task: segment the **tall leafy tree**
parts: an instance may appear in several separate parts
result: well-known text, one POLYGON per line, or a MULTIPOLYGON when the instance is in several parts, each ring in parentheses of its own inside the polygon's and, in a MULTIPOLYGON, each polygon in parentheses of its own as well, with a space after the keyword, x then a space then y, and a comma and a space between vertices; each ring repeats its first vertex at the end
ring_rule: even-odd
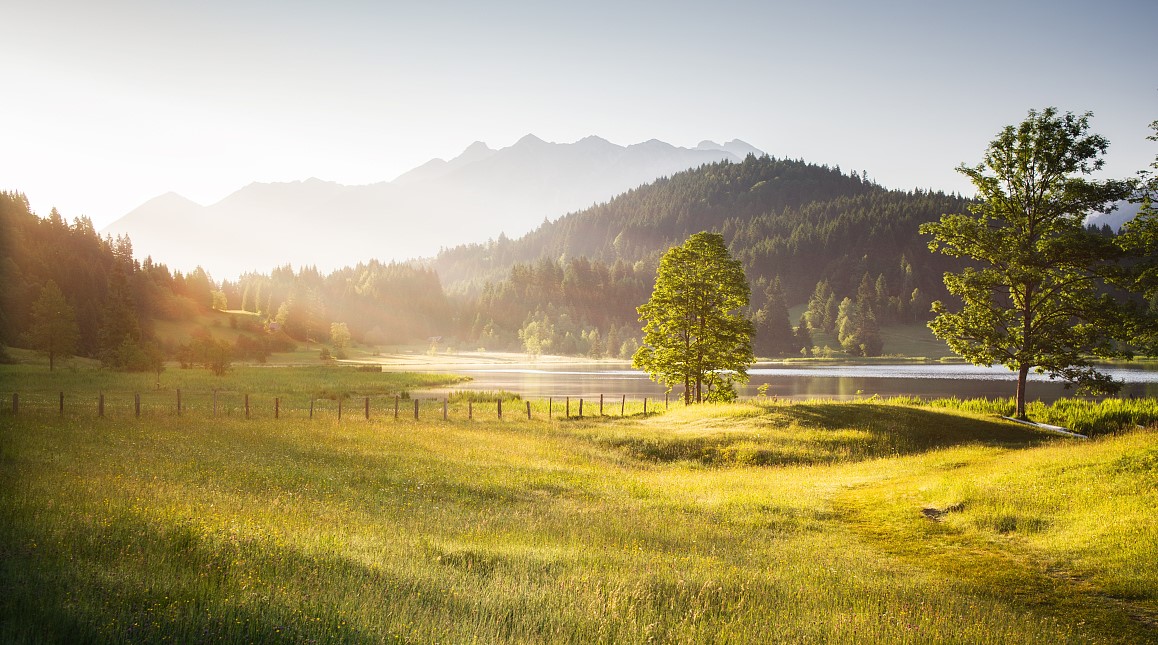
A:
MULTIPOLYGON (((1139 212, 1133 219, 1125 224, 1123 232, 1116 240, 1131 259, 1130 271, 1125 274, 1128 288, 1142 294, 1148 301, 1146 315, 1142 317, 1134 339, 1151 355, 1158 354, 1158 203, 1158 156, 1149 168, 1139 172, 1138 192, 1130 201, 1139 204, 1139 212)), ((1158 119, 1149 125, 1156 132, 1147 138, 1158 143, 1158 119)))
POLYGON ((671 387, 677 384, 683 384, 685 403, 734 398, 733 381, 747 382, 747 367, 754 361, 752 349, 753 324, 742 313, 749 303, 750 291, 741 263, 731 256, 720 234, 701 232, 691 236, 682 245, 671 248, 661 257, 653 292, 648 302, 638 307, 639 319, 643 324, 643 344, 633 356, 633 365, 646 371, 653 380, 671 387))
POLYGON ((1118 342, 1126 329, 1123 302, 1107 294, 1105 286, 1121 256, 1114 241, 1088 231, 1082 223, 1089 212, 1104 211, 1131 192, 1129 181, 1087 179, 1088 175, 1101 168, 1108 141, 1089 131, 1089 114, 1063 114, 1051 107, 1039 112, 1031 110, 1021 125, 1005 127, 988 146, 981 164, 957 167, 975 185, 979 199, 968 214, 945 214, 939 221, 922 225, 921 232, 930 236, 929 249, 973 261, 974 266, 943 275, 948 292, 961 298, 961 309, 954 311, 941 302, 934 303, 935 319, 928 325, 954 351, 976 365, 1001 364, 1017 372, 1016 415, 1025 419, 1026 381, 1031 368, 1089 391, 1114 391, 1116 383, 1092 367, 1091 357, 1127 356, 1118 342))
POLYGON ((27 334, 27 339, 30 346, 49 357, 50 371, 54 370, 55 358, 67 358, 75 354, 79 337, 79 329, 73 307, 69 304, 55 282, 50 280, 41 288, 39 298, 32 304, 31 315, 31 326, 27 334))

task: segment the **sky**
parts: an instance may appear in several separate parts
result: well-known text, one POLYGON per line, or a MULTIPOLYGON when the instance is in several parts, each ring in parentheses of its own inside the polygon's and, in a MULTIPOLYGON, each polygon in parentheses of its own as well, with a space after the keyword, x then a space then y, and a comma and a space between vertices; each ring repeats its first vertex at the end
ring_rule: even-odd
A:
POLYGON ((100 229, 151 198, 172 191, 208 206, 253 181, 292 181, 315 177, 348 185, 387 181, 433 158, 451 159, 476 140, 504 148, 528 133, 565 144, 593 134, 624 146, 656 138, 680 147, 739 138, 773 155, 860 171, 889 188, 921 188, 973 194, 955 166, 977 163, 1000 128, 1020 122, 1031 108, 1093 113, 1091 130, 1110 139, 1104 176, 1124 177, 1149 166, 1158 154, 1149 124, 1158 118, 1158 61, 1153 46, 1158 2, 1109 0, 806 2, 628 2, 450 2, 330 1, 0 0, 5 27, 0 49, 0 190, 22 191, 42 217, 55 206, 67 220, 85 214, 100 229))

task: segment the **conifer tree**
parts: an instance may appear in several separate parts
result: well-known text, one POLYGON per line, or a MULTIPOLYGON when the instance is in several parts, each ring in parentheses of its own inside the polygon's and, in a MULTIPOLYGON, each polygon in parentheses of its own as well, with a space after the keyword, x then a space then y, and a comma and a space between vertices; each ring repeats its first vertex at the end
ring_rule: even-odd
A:
POLYGON ((108 279, 108 288, 100 333, 100 359, 106 366, 121 369, 126 368, 141 340, 141 331, 136 307, 125 270, 125 262, 116 261, 108 279))
POLYGON ((79 337, 79 331, 74 310, 54 281, 49 280, 41 289, 39 298, 31 307, 31 326, 27 336, 27 341, 31 347, 48 356, 50 371, 53 371, 56 358, 69 358, 75 353, 79 337))

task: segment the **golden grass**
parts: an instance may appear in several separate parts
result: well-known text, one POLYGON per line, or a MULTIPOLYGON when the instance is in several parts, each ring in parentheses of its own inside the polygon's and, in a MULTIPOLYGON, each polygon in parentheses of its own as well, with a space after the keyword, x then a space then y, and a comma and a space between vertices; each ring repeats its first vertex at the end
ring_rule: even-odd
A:
POLYGON ((809 403, 679 407, 661 416, 568 420, 519 417, 466 421, 460 407, 454 420, 276 420, 204 415, 104 418, 0 415, 0 601, 0 641, 123 641, 528 642, 940 642, 985 643, 1141 642, 1158 638, 1152 618, 1158 597, 1153 514, 1158 431, 1140 430, 1087 442, 1049 436, 991 418, 901 403, 809 403))

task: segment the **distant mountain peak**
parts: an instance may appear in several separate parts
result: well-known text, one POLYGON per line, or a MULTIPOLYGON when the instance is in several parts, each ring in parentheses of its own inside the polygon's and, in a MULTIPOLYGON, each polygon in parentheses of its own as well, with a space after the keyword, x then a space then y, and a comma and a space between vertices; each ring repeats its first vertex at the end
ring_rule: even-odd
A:
POLYGON ((512 147, 517 147, 535 145, 542 145, 548 143, 533 134, 527 134, 518 140, 512 147))
POLYGON ((433 159, 391 180, 366 185, 348 186, 311 177, 300 181, 254 182, 211 205, 201 206, 174 194, 162 195, 115 222, 105 230, 131 234, 135 246, 183 271, 199 264, 218 277, 288 263, 333 268, 368 258, 395 260, 435 255, 439 248, 479 241, 502 234, 521 235, 541 224, 664 177, 710 162, 740 162, 751 147, 736 140, 710 150, 678 147, 656 139, 624 146, 591 134, 573 143, 549 142, 529 133, 511 145, 495 149, 477 140, 451 160, 433 159), (249 240, 262 238, 272 230, 287 231, 277 243, 256 248, 249 240), (231 236, 190 237, 189 224, 195 222, 199 231, 231 230, 231 236), (345 236, 329 232, 357 229, 359 235, 345 236))
POLYGON ((156 203, 179 204, 187 204, 201 207, 201 205, 186 197, 174 191, 171 191, 151 199, 145 204, 156 203))
POLYGON ((460 156, 460 157, 469 155, 473 155, 481 153, 488 153, 493 151, 484 141, 475 141, 466 148, 460 156))
POLYGON ((666 149, 675 149, 676 147, 669 143, 653 138, 646 141, 628 146, 630 148, 634 148, 657 149, 661 148, 666 149))

